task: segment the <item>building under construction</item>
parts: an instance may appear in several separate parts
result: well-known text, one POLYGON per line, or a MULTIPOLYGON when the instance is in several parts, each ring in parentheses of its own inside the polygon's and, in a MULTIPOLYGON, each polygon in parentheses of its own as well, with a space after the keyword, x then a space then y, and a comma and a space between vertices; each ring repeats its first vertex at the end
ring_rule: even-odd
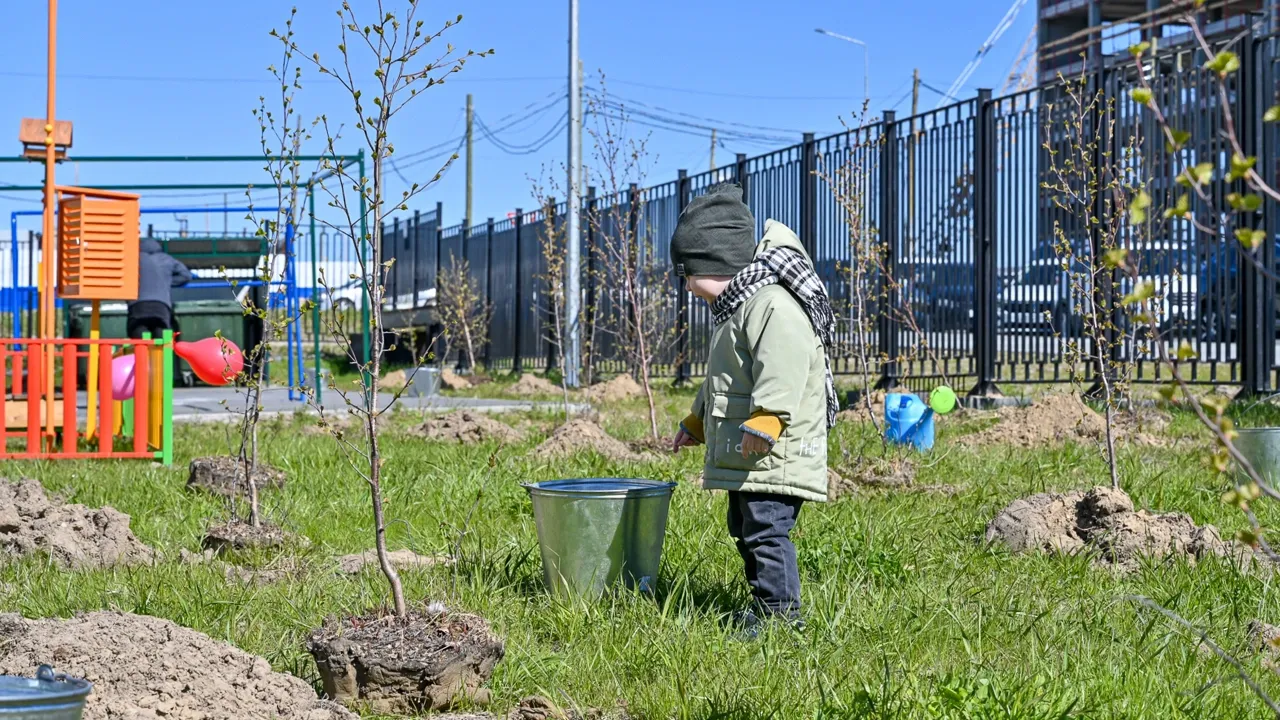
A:
MULTIPOLYGON (((1171 49, 1181 45, 1191 46, 1195 41, 1194 33, 1185 21, 1186 13, 1193 0, 1038 0, 1038 37, 1037 74, 1040 85, 1052 84, 1061 77, 1072 78, 1129 60, 1128 47, 1146 40, 1159 49, 1171 49)), ((1207 38, 1219 38, 1243 31, 1261 20, 1271 28, 1275 17, 1276 0, 1209 0, 1198 10, 1200 27, 1207 38)))

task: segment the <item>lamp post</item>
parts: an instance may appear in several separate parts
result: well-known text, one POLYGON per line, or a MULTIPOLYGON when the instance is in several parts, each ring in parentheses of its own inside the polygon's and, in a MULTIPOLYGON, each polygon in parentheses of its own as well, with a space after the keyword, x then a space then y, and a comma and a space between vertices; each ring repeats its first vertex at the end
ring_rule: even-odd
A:
POLYGON ((830 37, 852 43, 862 47, 864 56, 864 104, 869 104, 869 56, 867 43, 861 40, 820 28, 816 28, 814 32, 830 37))

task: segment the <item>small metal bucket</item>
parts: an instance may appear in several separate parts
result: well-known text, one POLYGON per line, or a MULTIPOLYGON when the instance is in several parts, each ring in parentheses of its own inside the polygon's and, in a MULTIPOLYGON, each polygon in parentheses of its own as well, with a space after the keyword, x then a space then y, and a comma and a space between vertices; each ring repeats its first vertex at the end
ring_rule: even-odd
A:
POLYGON ((650 592, 658 572, 670 502, 675 483, 635 479, 592 478, 548 481, 523 485, 532 499, 546 587, 554 595, 601 595, 606 588, 621 581, 628 587, 650 592))
MULTIPOLYGON (((1274 486, 1280 479, 1280 427, 1266 427, 1264 428, 1237 428, 1238 437, 1232 443, 1259 475, 1261 479, 1274 486)), ((1245 480, 1247 476, 1242 469, 1237 469, 1238 479, 1245 480)))
POLYGON ((0 720, 81 720, 86 699, 93 688, 87 681, 55 673, 49 665, 41 665, 35 678, 12 676, 0 676, 0 720))

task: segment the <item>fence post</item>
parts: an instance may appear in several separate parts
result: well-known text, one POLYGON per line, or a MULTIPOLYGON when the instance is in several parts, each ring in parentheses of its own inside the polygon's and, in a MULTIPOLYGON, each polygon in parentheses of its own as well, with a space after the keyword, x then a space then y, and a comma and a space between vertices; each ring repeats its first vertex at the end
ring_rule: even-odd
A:
MULTIPOLYGON (((549 300, 543 322, 546 328, 543 336, 547 338, 546 359, 546 366, 545 371, 549 372, 556 368, 558 344, 560 340, 555 319, 556 310, 555 306, 556 300, 550 291, 552 282, 549 269, 545 281, 548 287, 547 296, 549 300)), ((546 202, 545 210, 547 217, 546 221, 549 225, 552 233, 557 232, 556 202, 554 197, 549 197, 546 202)), ((555 238, 554 233, 552 237, 547 239, 552 242, 555 238)), ((561 281, 563 287, 564 278, 562 276, 561 281)))
POLYGON ((992 99, 992 90, 979 88, 976 100, 976 120, 974 136, 973 223, 973 254, 975 266, 973 333, 977 382, 968 394, 972 397, 991 397, 1001 395, 996 383, 997 327, 996 309, 997 277, 997 253, 995 131, 995 105, 992 99))
POLYGON ((804 247, 813 262, 817 263, 817 200, 816 147, 814 133, 804 133, 802 149, 800 187, 801 212, 799 233, 804 247))
MULTIPOLYGON (((444 225, 443 224, 442 203, 437 203, 436 229, 435 236, 435 267, 433 281, 433 288, 435 292, 436 308, 440 307, 441 300, 440 293, 440 282, 442 270, 441 266, 444 225)), ((442 351, 445 344, 443 322, 437 323, 432 352, 436 357, 442 369, 447 360, 442 351)))
MULTIPOLYGON (((1275 316, 1275 285, 1250 259, 1240 257, 1237 261, 1239 265, 1240 301, 1237 340, 1240 352, 1242 387, 1237 396, 1243 398, 1271 393, 1271 368, 1274 360, 1275 316)), ((1236 124, 1239 129, 1239 140, 1246 153, 1256 152, 1259 157, 1258 167, 1273 168, 1267 134, 1259 131, 1258 122, 1260 115, 1258 79, 1265 70, 1259 66, 1255 55, 1253 37, 1247 36, 1240 40, 1238 51, 1241 67, 1237 77, 1243 86, 1238 93, 1236 124)), ((1265 269, 1275 268, 1275 237, 1269 230, 1261 246, 1254 253, 1254 260, 1265 269)), ((1262 220, 1257 213, 1242 213, 1239 217, 1245 227, 1256 229, 1262 220)), ((1234 191, 1242 193, 1249 191, 1245 181, 1236 181, 1234 191)), ((1249 251, 1239 248, 1241 254, 1249 251)))
POLYGON ((418 306, 420 289, 418 279, 418 269, 421 250, 420 243, 421 220, 419 211, 415 209, 413 219, 412 230, 410 234, 411 239, 409 244, 412 249, 413 260, 409 268, 411 275, 410 289, 411 295, 410 308, 415 310, 418 306))
POLYGON ((523 213, 521 208, 516 208, 514 221, 515 233, 515 262, 514 271, 515 279, 513 321, 514 346, 513 355, 513 374, 520 375, 523 369, 523 318, 530 308, 523 306, 524 295, 522 246, 523 242, 523 213))
POLYGON ((383 248, 384 252, 383 262, 387 260, 389 255, 393 262, 388 272, 386 268, 376 268, 377 275, 384 276, 377 278, 384 284, 384 305, 388 296, 390 297, 392 309, 396 307, 400 289, 399 284, 400 266, 402 259, 401 255, 400 238, 401 227, 400 218, 396 217, 392 221, 393 230, 390 243, 387 244, 384 226, 383 248), (389 285, 390 292, 385 291, 389 285), (390 253, 387 252, 389 244, 390 253))
POLYGON ((494 218, 488 217, 486 228, 486 270, 485 303, 483 312, 489 317, 486 326, 486 338, 485 369, 487 373, 491 371, 493 360, 493 323, 492 319, 493 303, 493 258, 494 218))
POLYGON ((882 363, 881 375, 875 389, 895 389, 900 383, 899 351, 900 343, 900 327, 894 312, 898 306, 896 268, 898 249, 899 222, 897 207, 898 165, 896 113, 890 109, 883 112, 879 192, 880 237, 884 250, 883 266, 881 270, 882 302, 878 320, 878 342, 882 363))
POLYGON ((743 201, 750 207, 750 195, 749 180, 748 159, 746 153, 737 153, 735 160, 735 180, 742 187, 743 201))
POLYGON ((589 384, 594 381, 595 330, 597 318, 597 307, 598 280, 596 268, 595 230, 598 223, 595 215, 597 199, 597 188, 591 185, 588 189, 584 209, 586 221, 583 225, 585 230, 586 245, 587 275, 585 310, 587 317, 583 362, 585 381, 589 384))
MULTIPOLYGON (((461 260, 467 263, 466 266, 469 277, 473 272, 473 268, 470 267, 469 258, 470 232, 470 218, 466 218, 462 224, 460 235, 460 249, 459 253, 461 260)), ((462 348, 459 347, 455 367, 460 371, 474 371, 474 368, 466 365, 466 356, 462 348)), ((457 258, 450 264, 456 267, 462 267, 457 264, 457 258)))
MULTIPOLYGON (((675 385, 682 385, 690 379, 689 336, 689 304, 688 293, 680 276, 673 274, 674 286, 677 297, 677 366, 675 376, 675 385)), ((690 185, 687 170, 682 169, 678 171, 677 188, 677 218, 684 211, 689 201, 690 185)))
MULTIPOLYGON (((637 183, 630 183, 628 193, 628 207, 626 245, 618 250, 625 255, 624 266, 636 267, 629 256, 634 245, 638 251, 639 239, 638 235, 639 229, 639 198, 642 192, 637 183)), ((632 298, 624 294, 621 309, 625 318, 631 317, 633 310, 631 306, 632 298)), ((636 338, 630 337, 625 337, 622 342, 634 343, 636 338)))

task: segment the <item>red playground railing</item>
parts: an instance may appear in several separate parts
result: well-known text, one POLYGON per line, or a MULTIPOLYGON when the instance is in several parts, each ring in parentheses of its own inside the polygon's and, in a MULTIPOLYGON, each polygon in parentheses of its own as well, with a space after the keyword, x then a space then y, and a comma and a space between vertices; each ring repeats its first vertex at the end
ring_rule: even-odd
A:
POLYGON ((169 330, 162 339, 0 339, 0 366, 6 381, 0 396, 0 415, 5 420, 0 429, 0 459, 155 459, 169 465, 172 461, 172 416, 173 340, 169 330), (129 388, 116 373, 133 372, 132 392, 120 397, 129 388))

